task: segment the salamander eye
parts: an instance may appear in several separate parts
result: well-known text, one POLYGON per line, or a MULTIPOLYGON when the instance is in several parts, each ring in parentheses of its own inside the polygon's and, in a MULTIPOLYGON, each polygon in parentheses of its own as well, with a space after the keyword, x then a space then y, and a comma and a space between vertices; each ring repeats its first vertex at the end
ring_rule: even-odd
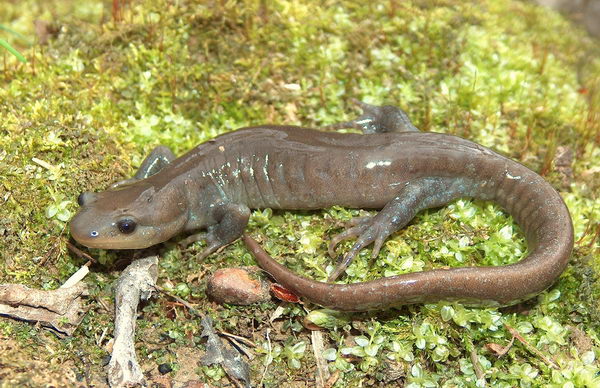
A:
POLYGON ((124 219, 117 222, 117 226, 120 232, 124 234, 130 234, 134 232, 137 226, 136 222, 130 219, 124 219))

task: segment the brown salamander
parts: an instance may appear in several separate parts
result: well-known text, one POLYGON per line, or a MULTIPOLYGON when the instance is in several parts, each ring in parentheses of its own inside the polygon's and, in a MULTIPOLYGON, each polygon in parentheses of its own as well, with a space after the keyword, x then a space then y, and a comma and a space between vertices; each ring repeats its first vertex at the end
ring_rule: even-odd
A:
POLYGON ((206 230, 185 239, 184 244, 203 239, 207 244, 201 258, 240 237, 246 227, 251 209, 262 208, 285 209, 317 209, 340 205, 345 207, 382 209, 376 216, 354 220, 352 227, 334 238, 328 248, 333 256, 336 244, 345 239, 356 238, 356 242, 331 275, 331 280, 340 276, 360 250, 372 243, 375 257, 388 236, 403 227, 422 209, 441 206, 459 197, 470 197, 497 202, 512 215, 525 232, 530 254, 518 263, 497 267, 472 267, 441 269, 400 275, 363 283, 345 285, 317 282, 298 276, 273 260, 247 235, 244 240, 262 267, 285 287, 317 304, 341 310, 368 310, 403 304, 440 300, 454 300, 487 305, 508 305, 533 296, 550 286, 566 267, 573 245, 573 228, 568 210, 560 196, 543 178, 522 165, 473 142, 447 134, 418 132, 401 109, 390 106, 379 107, 361 103, 364 113, 358 119, 331 127, 359 127, 365 134, 347 134, 286 126, 260 126, 227 133, 200 145, 177 159, 168 148, 159 146, 146 158, 134 178, 116 183, 104 192, 81 194, 78 200, 81 208, 70 224, 72 236, 81 244, 91 247, 114 249, 144 248, 167 240, 183 232, 206 230))

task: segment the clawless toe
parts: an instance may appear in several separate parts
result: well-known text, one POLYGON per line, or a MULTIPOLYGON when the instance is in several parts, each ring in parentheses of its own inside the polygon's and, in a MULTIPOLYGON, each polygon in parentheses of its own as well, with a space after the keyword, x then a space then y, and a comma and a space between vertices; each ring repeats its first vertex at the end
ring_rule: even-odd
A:
MULTIPOLYGON (((341 242, 350 239, 360 236, 364 232, 367 226, 364 222, 362 223, 357 223, 338 234, 333 237, 330 242, 328 246, 328 252, 331 258, 335 258, 337 256, 335 250, 336 246, 341 242)), ((350 225, 353 225, 351 220, 350 225)), ((366 218, 365 216, 360 218, 366 218)))
POLYGON ((355 221, 356 225, 335 236, 330 243, 328 249, 331 257, 335 257, 335 246, 340 242, 357 236, 357 240, 350 250, 336 266, 329 277, 329 281, 334 281, 343 273, 352 262, 355 256, 363 249, 372 243, 374 243, 372 258, 377 256, 385 240, 390 235, 389 228, 376 216, 374 217, 361 217, 355 221))

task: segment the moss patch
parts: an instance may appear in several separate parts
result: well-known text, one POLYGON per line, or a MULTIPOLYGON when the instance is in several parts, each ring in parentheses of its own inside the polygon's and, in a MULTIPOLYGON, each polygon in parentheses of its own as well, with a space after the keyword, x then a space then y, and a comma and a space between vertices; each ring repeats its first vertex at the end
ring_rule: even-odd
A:
MULTIPOLYGON (((475 362, 492 386, 593 386, 599 384, 599 331, 600 209, 597 198, 600 187, 600 45, 553 12, 516 1, 436 1, 379 3, 282 1, 219 2, 202 4, 180 1, 132 1, 114 13, 108 2, 22 1, 4 4, 0 23, 34 41, 48 38, 48 43, 31 45, 0 28, 0 35, 29 59, 25 65, 2 49, 0 65, 0 280, 49 289, 59 286, 83 261, 66 251, 66 221, 76 210, 78 192, 104 189, 112 182, 130 176, 153 146, 164 143, 180 153, 220 133, 263 122, 320 126, 354 117, 349 98, 403 106, 420 129, 461 135, 504 153, 543 174, 561 192, 572 214, 577 238, 572 263, 556 285, 519 309, 473 309, 449 303, 409 306, 399 310, 339 316, 320 311, 328 321, 325 355, 332 373, 340 371, 335 386, 382 385, 402 382, 411 386, 475 386, 475 362), (518 342, 499 360, 488 350, 487 343, 508 344, 511 337, 505 326, 513 327, 559 366, 555 370, 518 342), (573 153, 573 178, 566 178, 554 162, 561 146, 573 153), (34 19, 46 22, 45 27, 34 28, 34 19)), ((217 328, 248 336, 258 345, 252 365, 253 380, 269 386, 313 384, 315 364, 309 334, 300 322, 313 307, 285 306, 278 319, 269 324, 275 303, 249 307, 217 306, 205 300, 203 275, 223 266, 254 264, 239 241, 201 263, 193 259, 200 245, 181 250, 169 242, 162 247, 159 283, 213 315, 217 328)), ((348 283, 435 267, 508 263, 521 257, 527 248, 517 226, 499 208, 488 203, 459 200, 442 209, 420 213, 412 223, 387 241, 377 261, 370 264, 367 249, 348 270, 348 283)), ((106 339, 112 328, 112 283, 122 262, 131 259, 131 253, 93 252, 101 261, 87 281, 93 285, 93 306, 74 338, 59 340, 22 323, 0 319, 0 337, 10 339, 10 349, 0 363, 0 380, 21 385, 72 384, 83 381, 102 384, 106 339), (27 374, 32 365, 45 370, 47 382, 27 374)), ((326 239, 340 230, 340 222, 365 212, 335 207, 318 212, 254 211, 249 230, 267 235, 266 249, 294 270, 322 280, 331 261, 326 254, 326 239)), ((157 365, 169 362, 177 375, 223 385, 228 381, 219 367, 200 367, 189 348, 197 345, 202 352, 199 322, 164 296, 145 306, 138 324, 138 354, 147 373, 158 382, 157 365)))

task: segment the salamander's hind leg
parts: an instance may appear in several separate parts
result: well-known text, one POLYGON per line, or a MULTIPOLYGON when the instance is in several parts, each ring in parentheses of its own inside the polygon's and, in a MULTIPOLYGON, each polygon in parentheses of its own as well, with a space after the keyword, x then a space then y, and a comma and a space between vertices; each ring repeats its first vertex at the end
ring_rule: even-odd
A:
POLYGON ((159 145, 153 149, 149 155, 145 158, 137 172, 132 178, 120 181, 112 184, 108 189, 114 189, 131 184, 139 180, 147 178, 155 174, 161 170, 173 160, 175 159, 174 153, 166 146, 159 145))
POLYGON ((412 123, 407 114, 400 108, 393 106, 378 106, 372 105, 353 99, 352 102, 357 105, 363 110, 363 114, 355 120, 333 124, 323 128, 327 130, 335 130, 345 128, 353 128, 361 130, 364 134, 396 132, 419 131, 412 123))
POLYGON ((329 254, 335 257, 335 246, 341 241, 356 237, 356 242, 337 265, 329 278, 329 282, 337 279, 351 263, 355 256, 364 248, 372 243, 374 244, 372 254, 373 258, 377 256, 383 243, 388 236, 406 225, 420 210, 443 205, 458 197, 471 196, 476 187, 466 178, 426 177, 407 182, 396 197, 389 202, 377 215, 367 218, 363 217, 356 219, 355 225, 333 238, 329 246, 329 254))

